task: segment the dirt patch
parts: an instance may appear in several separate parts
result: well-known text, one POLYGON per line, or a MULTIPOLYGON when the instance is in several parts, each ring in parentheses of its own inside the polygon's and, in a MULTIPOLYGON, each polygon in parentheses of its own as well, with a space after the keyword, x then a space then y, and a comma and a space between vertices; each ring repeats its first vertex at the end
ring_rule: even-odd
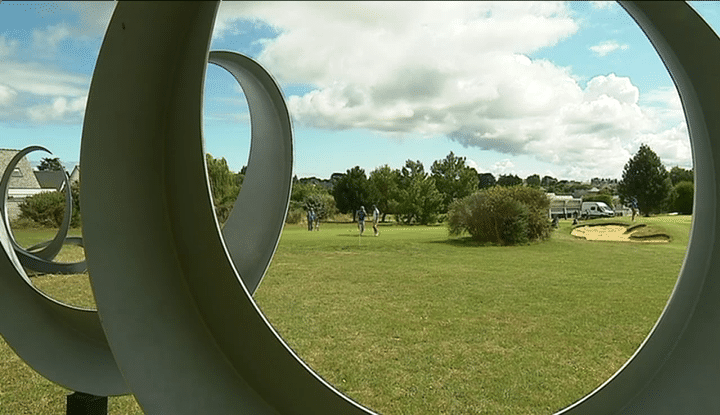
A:
POLYGON ((624 225, 608 224, 607 225, 579 226, 573 229, 571 233, 573 236, 595 241, 623 241, 634 242, 661 243, 670 242, 670 236, 660 233, 649 233, 643 229, 645 227, 636 225, 629 227, 624 225))

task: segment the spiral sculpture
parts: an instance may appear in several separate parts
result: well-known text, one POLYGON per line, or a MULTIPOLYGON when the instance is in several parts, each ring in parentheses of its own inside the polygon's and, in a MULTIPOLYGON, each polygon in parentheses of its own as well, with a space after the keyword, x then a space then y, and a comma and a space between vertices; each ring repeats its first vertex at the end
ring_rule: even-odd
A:
MULTIPOLYGON (((372 414, 369 410, 342 395, 308 368, 279 337, 251 299, 274 253, 288 206, 292 165, 292 124, 279 87, 263 68, 246 57, 229 52, 208 52, 217 2, 119 2, 102 45, 88 99, 81 147, 83 232, 88 268, 98 308, 97 313, 64 306, 48 299, 27 284, 5 227, 0 227, 0 295, 2 307, 0 333, 30 366, 50 379, 72 389, 99 395, 133 393, 145 412, 154 414, 241 413, 264 414, 372 414), (226 68, 237 78, 246 94, 251 114, 252 142, 246 181, 223 232, 214 216, 206 172, 201 123, 204 70, 208 61, 226 68)), ((670 72, 680 94, 689 127, 696 174, 696 196, 691 240, 677 284, 661 317, 639 350, 615 375, 595 391, 557 414, 633 414, 720 413, 720 366, 715 362, 720 345, 720 294, 720 124, 720 85, 715 77, 720 64, 720 39, 685 2, 620 2, 647 35, 670 72)))
POLYGON ((72 245, 83 246, 81 237, 67 237, 72 215, 73 206, 69 179, 66 172, 63 176, 65 199, 64 213, 63 220, 56 235, 52 240, 37 244, 26 249, 19 245, 16 241, 11 230, 6 201, 12 173, 21 159, 31 152, 41 150, 50 153, 47 149, 39 146, 30 146, 18 152, 9 162, 0 181, 0 193, 3 197, 3 202, 0 206, 0 215, 14 251, 23 267, 39 273, 50 274, 74 274, 86 272, 86 264, 84 260, 72 263, 64 263, 53 261, 64 245, 72 245))

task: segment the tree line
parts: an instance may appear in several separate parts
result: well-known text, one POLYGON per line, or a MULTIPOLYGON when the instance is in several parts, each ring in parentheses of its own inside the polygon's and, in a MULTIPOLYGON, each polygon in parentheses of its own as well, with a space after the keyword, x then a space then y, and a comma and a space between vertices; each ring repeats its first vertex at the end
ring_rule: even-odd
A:
MULTIPOLYGON (((458 157, 452 151, 443 159, 434 161, 429 170, 419 161, 407 160, 403 167, 395 170, 386 164, 367 173, 358 165, 342 173, 335 173, 328 179, 294 177, 287 222, 294 223, 300 222, 311 207, 321 219, 327 219, 339 213, 352 215, 353 221, 360 206, 370 207, 377 206, 382 215, 382 221, 386 221, 388 215, 394 215, 397 221, 407 224, 428 224, 446 220, 452 201, 463 199, 486 188, 522 186, 539 189, 549 193, 566 194, 601 186, 600 199, 610 201, 617 194, 626 206, 635 198, 642 213, 647 214, 672 211, 688 214, 692 212, 693 194, 693 171, 677 167, 667 170, 649 146, 642 144, 636 155, 625 165, 621 180, 594 178, 588 184, 534 174, 523 179, 513 174, 495 176, 490 173, 480 173, 467 165, 465 157, 458 157)), ((224 158, 215 158, 210 154, 205 155, 212 197, 218 221, 225 222, 240 191, 245 176, 246 166, 238 172, 232 172, 224 158)), ((58 194, 41 194, 26 199, 24 212, 28 219, 46 224, 57 221, 63 209, 59 206, 65 197, 58 194), (50 222, 45 217, 53 217, 50 222)), ((63 169, 58 160, 44 159, 39 169, 56 170, 63 169)), ((79 199, 79 189, 74 185, 72 198, 79 199)), ((79 225, 79 216, 73 221, 79 225)), ((79 215, 79 202, 76 207, 79 215)))

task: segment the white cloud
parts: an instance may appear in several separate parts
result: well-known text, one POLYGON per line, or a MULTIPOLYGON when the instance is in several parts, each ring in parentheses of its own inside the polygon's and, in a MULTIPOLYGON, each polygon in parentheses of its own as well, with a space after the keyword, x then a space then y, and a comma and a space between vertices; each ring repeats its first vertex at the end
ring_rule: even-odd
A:
POLYGON ((33 48, 36 52, 44 56, 53 56, 57 53, 58 44, 71 36, 71 31, 68 25, 64 23, 52 26, 48 26, 46 30, 33 30, 32 36, 33 48))
MULTIPOLYGON (((318 3, 230 2, 221 4, 215 35, 243 30, 235 22, 263 22, 276 29, 278 36, 264 41, 258 60, 281 82, 314 86, 312 92, 288 97, 288 105, 297 125, 331 129, 363 128, 389 134, 445 135, 465 146, 496 151, 512 155, 528 155, 557 166, 556 174, 591 177, 616 177, 643 139, 665 147, 664 153, 679 160, 687 154, 684 150, 671 153, 672 144, 684 139, 671 91, 659 91, 644 99, 630 79, 612 74, 596 76, 581 88, 570 70, 543 60, 529 58, 534 51, 554 45, 577 32, 579 26, 563 2, 400 2, 318 3)), ((590 48, 600 57, 629 47, 616 41, 606 41, 590 48)), ((501 163, 490 168, 501 175, 513 166, 501 163)), ((612 8, 612 2, 592 5, 596 8, 612 8)))
POLYGON ((61 96, 76 97, 87 94, 90 82, 90 76, 75 74, 34 63, 24 63, 7 61, 5 62, 0 62, 0 80, 5 84, 20 92, 24 92, 40 96, 61 96))
POLYGON ((69 100, 64 97, 58 97, 53 99, 52 103, 35 106, 27 109, 27 116, 33 121, 40 123, 51 121, 61 121, 73 118, 81 117, 85 109, 87 101, 87 95, 69 100))
POLYGON ((505 159, 495 163, 490 169, 490 172, 495 176, 503 175, 510 174, 515 174, 514 167, 515 169, 515 165, 510 159, 505 159))
POLYGON ((590 3, 594 9, 602 10, 609 9, 617 2, 611 1, 590 1, 590 3))
MULTIPOLYGON (((592 78, 583 90, 568 70, 547 61, 529 59, 528 54, 541 48, 552 46, 579 30, 564 3, 490 2, 396 3, 392 2, 330 3, 222 3, 218 18, 220 32, 229 30, 236 19, 259 19, 274 27, 280 35, 267 41, 258 59, 281 82, 314 85, 315 89, 301 96, 289 96, 288 105, 296 123, 317 128, 340 129, 363 128, 388 133, 443 134, 464 145, 515 155, 528 154, 540 160, 602 177, 616 176, 642 136, 668 145, 682 135, 681 131, 661 128, 659 106, 649 110, 639 106, 639 90, 629 79, 611 74, 592 78)), ((628 47, 609 40, 593 48, 596 53, 604 55, 628 47)), ((495 165, 496 172, 510 168, 505 165, 495 165)))
POLYGON ((686 123, 683 122, 670 129, 662 131, 658 133, 650 133, 641 135, 635 140, 638 147, 642 143, 647 144, 661 159, 667 168, 678 166, 685 168, 691 168, 691 147, 686 123))
POLYGON ((19 42, 14 39, 9 39, 2 35, 0 35, 0 58, 5 58, 11 56, 15 54, 17 50, 19 42))
POLYGON ((13 89, 6 85, 0 84, 0 106, 7 106, 12 103, 15 99, 17 95, 17 91, 13 90, 13 89))
POLYGON ((589 49, 597 55, 603 57, 615 51, 620 50, 625 50, 629 49, 629 45, 625 44, 620 44, 613 40, 605 41, 600 43, 600 44, 589 47, 589 49))

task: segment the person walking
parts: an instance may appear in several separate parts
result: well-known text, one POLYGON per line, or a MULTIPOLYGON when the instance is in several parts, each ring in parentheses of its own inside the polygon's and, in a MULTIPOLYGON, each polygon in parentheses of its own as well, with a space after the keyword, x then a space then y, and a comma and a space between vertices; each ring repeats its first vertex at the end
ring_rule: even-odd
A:
POLYGON ((634 223, 635 219, 636 215, 637 215, 639 210, 638 207, 638 203, 636 198, 634 196, 631 201, 632 216, 632 220, 634 223))
POLYGON ((378 225, 379 223, 380 213, 378 209, 374 204, 373 206, 373 224, 374 236, 378 237, 379 233, 378 225))
POLYGON ((361 237, 363 233, 365 228, 365 218, 367 214, 363 205, 361 208, 357 213, 358 221, 358 227, 360 234, 361 237))
POLYGON ((309 208, 307 212, 307 217, 308 231, 312 231, 313 229, 314 217, 314 213, 312 208, 309 208))

